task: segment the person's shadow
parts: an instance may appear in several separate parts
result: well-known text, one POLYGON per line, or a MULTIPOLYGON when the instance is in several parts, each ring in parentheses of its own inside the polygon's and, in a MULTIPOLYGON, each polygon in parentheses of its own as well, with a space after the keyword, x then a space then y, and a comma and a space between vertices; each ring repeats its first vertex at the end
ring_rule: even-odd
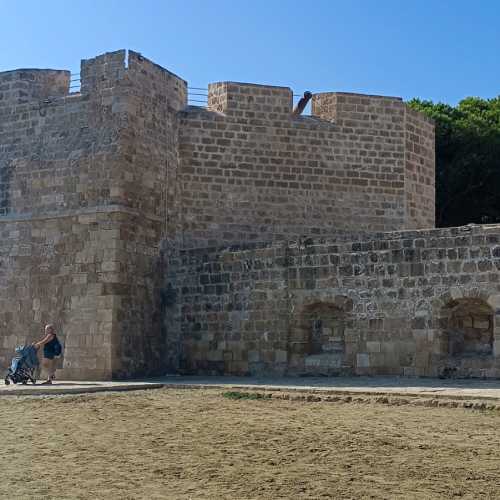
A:
POLYGON ((38 386, 42 386, 46 387, 57 386, 94 386, 98 385, 94 382, 54 382, 53 380, 52 384, 43 384, 42 382, 38 382, 34 385, 38 386))

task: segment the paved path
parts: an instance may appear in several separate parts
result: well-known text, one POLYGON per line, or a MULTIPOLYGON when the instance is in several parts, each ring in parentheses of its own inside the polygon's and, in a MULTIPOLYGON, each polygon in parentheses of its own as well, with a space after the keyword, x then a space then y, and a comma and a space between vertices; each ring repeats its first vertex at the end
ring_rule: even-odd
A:
POLYGON ((21 395, 47 395, 70 394, 77 394, 103 392, 110 391, 125 391, 155 389, 159 389, 164 387, 165 383, 147 380, 141 381, 115 381, 111 382, 75 381, 59 381, 55 382, 51 385, 46 385, 38 384, 34 385, 30 384, 25 385, 19 384, 14 385, 12 384, 6 386, 2 380, 0 383, 0 396, 21 395))
POLYGON ((313 377, 295 378, 214 377, 181 377, 172 376, 154 379, 131 381, 97 382, 69 381, 59 381, 52 386, 36 385, 12 385, 6 386, 0 380, 0 395, 22 395, 73 394, 110 391, 122 391, 156 389, 167 387, 236 389, 242 390, 259 389, 317 392, 337 394, 386 394, 395 395, 469 399, 491 399, 500 400, 500 380, 451 380, 386 377, 347 377, 317 378, 313 377))
POLYGON ((380 394, 427 396, 440 396, 457 398, 491 398, 500 400, 500 380, 485 381, 481 380, 453 380, 427 379, 416 379, 393 377, 335 377, 273 378, 212 377, 178 377, 167 381, 168 385, 188 385, 192 386, 201 385, 206 387, 267 389, 333 393, 380 394))

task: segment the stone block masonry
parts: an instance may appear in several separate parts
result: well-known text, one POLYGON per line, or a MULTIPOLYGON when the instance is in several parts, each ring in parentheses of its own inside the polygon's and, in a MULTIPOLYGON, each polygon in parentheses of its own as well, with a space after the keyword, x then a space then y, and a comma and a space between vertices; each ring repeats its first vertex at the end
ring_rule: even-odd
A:
POLYGON ((209 85, 208 109, 190 108, 182 113, 179 144, 182 215, 183 246, 200 246, 262 241, 282 241, 306 234, 327 236, 338 230, 378 231, 430 227, 434 226, 434 126, 429 120, 411 110, 398 98, 338 93, 313 95, 312 116, 292 116, 292 91, 287 88, 226 82, 209 85))
POLYGON ((311 239, 304 243, 267 244, 249 248, 203 249, 184 250, 171 263, 169 281, 177 292, 170 307, 170 352, 176 352, 177 369, 187 373, 198 373, 247 375, 383 375, 500 378, 500 226, 467 226, 459 228, 380 233, 369 238, 343 242, 311 239))
POLYGON ((387 374, 495 377, 499 375, 498 290, 499 228, 490 226, 434 230, 434 128, 431 121, 409 108, 399 98, 331 92, 313 95, 311 117, 292 114, 292 91, 288 88, 229 82, 210 84, 207 108, 187 106, 187 82, 135 52, 122 50, 81 61, 81 90, 71 94, 69 71, 24 69, 0 73, 0 369, 7 367, 16 345, 40 338, 44 322, 54 322, 65 347, 59 375, 66 378, 103 379, 156 375, 175 370, 186 373, 387 374))
POLYGON ((6 368, 15 345, 40 338, 44 322, 54 322, 65 347, 61 365, 63 377, 104 379, 162 373, 164 353, 159 312, 161 280, 157 272, 161 240, 165 238, 167 205, 167 164, 174 170, 177 154, 175 145, 177 113, 186 106, 187 89, 186 82, 134 52, 118 51, 81 62, 81 92, 69 93, 69 72, 49 70, 20 70, 0 73, 0 262, 0 366, 6 368))

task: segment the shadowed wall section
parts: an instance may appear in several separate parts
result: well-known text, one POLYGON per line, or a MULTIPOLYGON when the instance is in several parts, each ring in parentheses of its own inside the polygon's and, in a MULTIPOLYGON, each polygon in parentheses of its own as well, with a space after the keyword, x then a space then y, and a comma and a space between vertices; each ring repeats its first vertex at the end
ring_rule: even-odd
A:
POLYGON ((185 250, 171 265, 169 278, 176 291, 168 315, 177 320, 171 324, 170 336, 178 339, 179 368, 183 373, 330 375, 341 374, 464 377, 500 377, 500 328, 498 321, 500 310, 500 226, 475 226, 471 227, 382 233, 370 238, 347 241, 310 240, 304 244, 290 243, 241 248, 185 250))

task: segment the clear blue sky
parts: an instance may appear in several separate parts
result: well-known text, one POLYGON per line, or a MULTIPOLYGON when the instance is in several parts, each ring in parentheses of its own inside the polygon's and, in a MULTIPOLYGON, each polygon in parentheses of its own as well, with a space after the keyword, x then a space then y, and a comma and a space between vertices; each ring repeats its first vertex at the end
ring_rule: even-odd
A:
POLYGON ((488 98, 500 94, 500 1, 494 0, 248 0, 0 0, 1 23, 0 38, 0 71, 23 67, 43 67, 79 71, 79 59, 122 48, 133 49, 186 79, 191 86, 205 86, 208 82, 228 80, 291 86, 296 94, 305 91, 348 91, 401 96, 407 100, 415 96, 454 104, 462 98, 471 95, 488 98))

